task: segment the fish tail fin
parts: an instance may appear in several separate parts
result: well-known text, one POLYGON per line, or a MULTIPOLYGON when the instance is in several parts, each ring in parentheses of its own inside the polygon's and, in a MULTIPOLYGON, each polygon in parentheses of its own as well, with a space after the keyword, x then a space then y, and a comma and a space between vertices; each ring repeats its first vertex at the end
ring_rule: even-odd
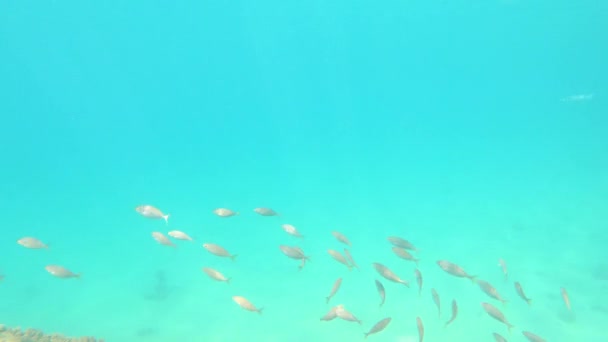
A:
POLYGON ((168 224, 168 220, 170 216, 170 214, 165 214, 167 215, 163 215, 162 217, 165 221, 167 226, 168 224))
POLYGON ((238 254, 233 254, 235 255, 231 255, 230 258, 232 261, 235 261, 236 257, 237 259, 238 254))
POLYGON ((331 298, 329 295, 327 298, 326 296, 326 304, 328 304, 331 298))
POLYGON ((512 328, 514 328, 514 325, 510 324, 508 324, 508 330, 509 334, 512 334, 512 328))
POLYGON ((262 313, 264 309, 264 307, 260 308, 257 310, 257 312, 260 316, 261 314, 262 316, 262 313))
POLYGON ((77 273, 73 276, 77 279, 80 279, 82 275, 82 273, 77 273))
POLYGON ((369 334, 370 333, 364 333, 364 339, 368 339, 367 338, 369 334))
POLYGON ((532 299, 526 299, 526 303, 530 306, 532 305, 532 299))
POLYGON ((479 276, 475 275, 471 275, 473 276, 469 276, 469 278, 472 282, 474 284, 478 283, 477 282, 477 277, 479 276))
POLYGON ((231 284, 230 283, 232 279, 233 278, 227 278, 226 281, 227 284, 231 284))

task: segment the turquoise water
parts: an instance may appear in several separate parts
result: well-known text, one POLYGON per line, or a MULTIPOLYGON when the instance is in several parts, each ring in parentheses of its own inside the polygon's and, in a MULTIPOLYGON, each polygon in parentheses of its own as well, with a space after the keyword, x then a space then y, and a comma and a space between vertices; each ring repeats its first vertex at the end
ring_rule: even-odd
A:
POLYGON ((564 1, 293 1, 251 2, 240 1, 0 1, 0 205, 3 225, 0 246, 0 323, 74 335, 92 335, 115 341, 358 341, 379 319, 393 317, 387 328, 368 340, 418 342, 416 316, 424 320, 426 341, 491 341, 495 331, 512 341, 526 341, 520 331, 532 331, 550 341, 608 341, 608 263, 604 249, 608 241, 608 119, 607 114, 608 2, 594 0, 564 1), (424 284, 420 298, 413 275, 415 265, 393 256, 386 236, 399 235, 418 245, 424 284), (445 258, 494 285, 509 302, 503 306, 466 280, 449 276, 434 263, 445 258), (351 253, 362 269, 350 271, 330 258, 326 249, 344 249, 330 232, 338 229, 352 241, 351 253), (150 233, 181 229, 196 240, 170 248, 155 243, 150 233), (312 258, 302 271, 278 249, 279 244, 299 245, 312 258), (363 321, 363 325, 344 321, 319 322, 320 317, 340 303, 363 321), (370 264, 381 261, 411 283, 411 289, 380 278, 370 264), (480 302, 494 303, 515 326, 511 334, 482 310, 480 302), (141 217, 133 208, 149 203, 170 214, 169 224, 141 217), (47 264, 61 264, 82 275, 80 279, 58 280, 43 270, 47 264), (200 244, 214 242, 239 255, 235 262, 208 254, 200 244), (28 250, 15 243, 22 236, 34 236, 51 245, 48 250, 28 250), (262 316, 240 309, 230 297, 242 294, 264 310, 262 316), (200 269, 213 266, 232 278, 231 284, 212 282, 200 269), (519 281, 533 301, 531 308, 516 295, 512 281, 519 281), (293 223, 306 237, 301 241, 284 233, 280 225, 293 223), (235 209, 240 215, 222 220, 211 212, 220 206, 235 209), (380 309, 374 279, 381 279, 387 291, 386 303, 380 309), (328 305, 324 301, 337 277, 344 278, 341 289, 328 305), (279 211, 280 217, 259 217, 252 209, 267 206, 279 211), (458 318, 446 328, 452 298, 460 304, 458 318), (440 320, 429 289, 436 288, 443 302, 440 320), (568 311, 559 293, 562 287, 568 290, 573 310, 568 311), (508 263, 509 280, 505 282, 497 259, 508 263))

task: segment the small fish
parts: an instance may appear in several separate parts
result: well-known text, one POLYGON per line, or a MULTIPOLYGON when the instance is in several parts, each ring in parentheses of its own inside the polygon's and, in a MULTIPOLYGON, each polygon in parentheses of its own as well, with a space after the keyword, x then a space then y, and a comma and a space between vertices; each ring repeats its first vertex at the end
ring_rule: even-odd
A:
POLYGON ((255 208, 254 211, 255 212, 260 215, 263 216, 279 216, 279 214, 275 211, 273 209, 262 207, 258 207, 260 208, 255 208))
POLYGON ((453 263, 446 260, 440 260, 436 262, 442 270, 449 274, 458 277, 471 279, 469 280, 474 281, 476 277, 468 274, 458 265, 453 263))
POLYGON ((529 306, 531 302, 531 299, 526 296, 522 287, 520 283, 519 282, 515 282, 514 285, 517 293, 529 306))
POLYGON ((293 225, 289 224, 283 224, 282 227, 283 230, 290 235, 294 236, 298 238, 303 238, 304 236, 300 234, 300 233, 293 225))
POLYGON ((417 252, 418 252, 418 249, 410 242, 402 238, 395 236, 391 236, 386 239, 392 244, 392 245, 417 252))
POLYGON ((337 316, 336 312, 337 306, 333 307, 319 320, 324 321, 330 321, 336 318, 337 316))
POLYGON ((62 266, 56 265, 47 265, 45 268, 47 272, 54 276, 58 278, 66 279, 73 278, 80 278, 80 274, 74 273, 68 269, 62 266))
POLYGON ((505 304, 507 301, 504 299, 502 297, 498 292, 496 288, 489 283, 485 281, 481 280, 477 280, 477 282, 481 290, 486 294, 492 298, 493 298, 505 304))
POLYGON ((345 309, 343 305, 338 305, 336 308, 336 314, 338 318, 348 321, 353 322, 355 322, 361 325, 362 323, 359 319, 350 312, 349 311, 345 309))
POLYGON ((352 267, 348 262, 344 256, 339 252, 335 250, 331 249, 329 249, 328 252, 330 254, 333 259, 341 263, 347 267, 350 271, 352 268, 352 267))
POLYGON ((238 215, 238 212, 225 208, 218 208, 214 210, 213 209, 213 213, 218 216, 223 218, 230 217, 238 215))
POLYGON ((493 333, 493 336, 496 342, 507 342, 507 341, 504 337, 497 333, 493 333))
POLYGON ((415 276, 419 290, 418 293, 419 296, 421 296, 421 293, 423 284, 423 280, 421 272, 417 269, 415 269, 415 276))
POLYGON ((383 286, 381 282, 377 280, 375 280, 376 287, 381 299, 380 305, 378 306, 382 307, 383 303, 384 305, 386 295, 384 286, 383 286))
POLYGON ((419 259, 416 258, 409 253, 405 248, 395 246, 391 248, 395 255, 402 259, 414 262, 417 266, 418 265, 419 259))
POLYGON ((569 296, 565 288, 562 288, 560 289, 561 295, 566 306, 568 310, 571 310, 571 306, 569 296))
POLYGON ((370 335, 383 331, 389 324, 391 322, 392 318, 388 317, 383 319, 378 322, 371 328, 369 332, 365 333, 364 334, 365 338, 366 338, 370 335))
POLYGON ((167 224, 168 224, 169 214, 165 214, 159 209, 151 205, 140 205, 135 208, 135 209, 138 213, 145 217, 153 219, 164 219, 166 223, 167 224))
POLYGON ((547 341, 543 338, 535 334, 528 331, 522 331, 522 334, 531 342, 545 342, 547 341))
POLYGON ((484 310, 488 315, 502 323, 506 325, 510 333, 511 330, 514 326, 509 322, 508 321, 504 315, 499 309, 488 303, 484 302, 481 303, 481 304, 484 310))
POLYGON ((337 231, 332 231, 331 234, 340 242, 345 244, 349 246, 351 246, 351 243, 347 237, 341 233, 337 231))
POLYGON ((245 298, 241 296, 233 296, 232 299, 242 308, 249 311, 256 312, 259 314, 263 314, 262 313, 263 308, 256 308, 250 301, 245 298))
POLYGON ((391 281, 393 282, 400 283, 408 287, 409 287, 409 282, 398 277, 394 272, 384 265, 379 263, 373 263, 372 265, 379 274, 386 279, 391 281))
POLYGON ((29 249, 49 249, 48 245, 37 239, 33 237, 24 237, 18 240, 17 239, 17 243, 22 246, 29 249))
POLYGON ((342 282, 342 278, 338 278, 334 283, 334 284, 330 293, 329 296, 326 297, 326 303, 329 303, 330 299, 336 294, 340 287, 342 282))
POLYGON ((345 255, 347 260, 351 266, 357 268, 359 271, 359 268, 357 264, 354 260, 349 250, 345 248, 344 251, 344 255, 345 255))
POLYGON ((580 94, 567 96, 561 99, 562 102, 579 102, 592 100, 594 95, 593 93, 589 94, 580 94))
POLYGON ((189 241, 193 241, 193 240, 190 236, 185 233, 181 231, 175 230, 168 232, 168 235, 176 239, 180 240, 189 241))
POLYGON ((299 267, 300 270, 304 267, 306 263, 309 259, 309 257, 305 255, 301 248, 297 247, 293 247, 285 245, 280 245, 279 247, 283 254, 284 254, 290 258, 298 260, 301 260, 301 263, 299 267))
POLYGON ((154 239, 155 240, 160 244, 165 246, 176 247, 176 245, 171 241, 163 234, 159 232, 154 232, 151 234, 154 239))
POLYGON ((508 271, 506 262, 501 258, 500 258, 498 262, 498 264, 501 268, 504 275, 504 279, 507 280, 508 278, 508 271))
POLYGON ((431 288, 432 296, 433 300, 438 309, 438 316, 440 319, 441 315, 441 306, 440 297, 436 290, 433 288, 432 290, 431 288))
POLYGON ((229 283, 231 279, 224 276, 223 274, 216 270, 208 267, 203 267, 202 270, 212 279, 218 281, 229 283))
POLYGON ((417 325, 419 336, 419 342, 423 342, 424 338, 424 326, 422 321, 420 317, 416 317, 417 325))
POLYGON ((458 308, 456 300, 453 300, 452 303, 452 315, 450 319, 445 323, 445 327, 446 327, 450 324, 456 319, 458 312, 458 308))
POLYGON ((231 259, 234 262, 237 256, 236 254, 231 254, 224 248, 216 244, 209 243, 205 243, 204 242, 203 247, 212 254, 222 257, 227 257, 231 259))

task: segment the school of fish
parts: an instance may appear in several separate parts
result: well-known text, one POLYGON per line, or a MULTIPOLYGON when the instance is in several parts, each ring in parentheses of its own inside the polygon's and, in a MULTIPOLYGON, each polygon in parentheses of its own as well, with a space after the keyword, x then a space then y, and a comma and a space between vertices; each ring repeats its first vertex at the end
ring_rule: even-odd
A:
MULTIPOLYGON (((463 267, 449 260, 441 259, 434 262, 448 276, 468 279, 474 284, 490 299, 503 305, 508 302, 495 286, 473 274, 468 273, 463 267)), ((423 274, 420 268, 422 261, 413 254, 418 253, 418 248, 408 240, 397 236, 389 236, 387 248, 391 248, 395 257, 411 262, 415 267, 413 273, 416 284, 418 296, 422 296, 423 284, 423 274)), ((330 234, 339 242, 348 247, 341 252, 335 249, 328 249, 327 252, 332 259, 348 269, 359 268, 351 253, 352 243, 344 233, 331 230, 330 234)), ((166 233, 155 231, 150 234, 159 245, 175 248, 177 245, 170 239, 191 242, 195 241, 186 232, 171 230, 166 233)), ((319 321, 329 321, 337 319, 363 324, 344 304, 332 305, 319 321)), ((515 326, 499 308, 490 302, 480 301, 480 306, 487 316, 503 325, 509 335, 515 326)), ((411 282, 378 261, 369 264, 383 280, 409 287, 411 282)), ((279 249, 286 257, 300 261, 298 269, 303 269, 310 257, 299 246, 279 245, 279 249)), ((143 217, 164 221, 168 226, 170 215, 151 205, 139 205, 134 210, 143 217)), ((81 275, 62 265, 49 264, 44 268, 51 276, 62 279, 79 279, 81 275)), ((225 247, 206 241, 200 246, 214 256, 236 261, 237 255, 232 253, 225 247)), ((257 306, 247 298, 236 293, 231 299, 241 308, 251 312, 262 314, 264 306, 257 306)), ((49 245, 32 236, 26 236, 17 240, 17 244, 28 249, 50 249, 49 245)), ((365 339, 388 328, 393 319, 392 317, 382 317, 364 333, 365 339)), ((214 281, 229 283, 231 279, 215 269, 204 266, 201 271, 214 281)), ((528 298, 520 281, 513 281, 513 286, 510 290, 530 306, 532 299, 528 298)), ((328 304, 341 288, 343 281, 343 277, 337 277, 324 301, 328 304)), ((441 319, 441 300, 436 288, 430 288, 430 297, 437 308, 437 317, 428 319, 441 319)), ((386 299, 385 284, 379 279, 373 279, 380 299, 379 306, 382 307, 386 299)), ((281 227, 285 233, 300 239, 305 236, 294 226, 285 222, 281 227)), ((458 316, 458 303, 454 298, 451 303, 451 316, 444 324, 445 328, 454 323, 458 316)), ((212 211, 218 217, 227 218, 239 215, 238 212, 225 208, 218 208, 212 211)), ((281 217, 276 211, 270 208, 259 207, 252 210, 260 216, 281 217)), ((547 340, 541 336, 526 330, 521 330, 523 337, 532 342, 542 342, 547 340)), ((567 291, 564 287, 558 289, 566 310, 572 311, 571 302, 567 291)), ((419 342, 423 342, 425 331, 422 318, 418 316, 415 323, 418 332, 419 342)), ((497 265, 501 268, 505 281, 509 280, 509 275, 506 261, 500 258, 497 265)), ((496 332, 488 332, 488 340, 491 336, 496 342, 507 341, 504 336, 496 332)), ((403 329, 411 324, 405 322, 397 324, 393 329, 403 329)), ((0 282, 5 281, 5 275, 0 274, 0 282)), ((432 267, 427 264, 422 266, 432 267)), ((411 322, 412 328, 415 322, 411 322)))

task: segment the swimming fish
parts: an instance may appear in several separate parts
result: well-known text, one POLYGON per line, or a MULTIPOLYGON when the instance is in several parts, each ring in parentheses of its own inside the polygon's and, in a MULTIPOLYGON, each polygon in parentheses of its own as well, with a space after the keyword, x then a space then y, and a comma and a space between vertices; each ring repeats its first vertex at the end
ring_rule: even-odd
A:
POLYGON ((66 279, 73 278, 79 278, 81 274, 77 274, 62 266, 56 265, 47 265, 45 268, 47 272, 54 276, 58 278, 66 279))
POLYGON ((424 326, 422 321, 420 317, 416 317, 417 325, 419 336, 419 342, 423 342, 424 338, 424 326))
POLYGON ((435 289, 433 289, 435 288, 431 289, 432 295, 433 300, 438 309, 438 316, 440 319, 441 315, 441 304, 439 295, 435 289))
POLYGON ((230 278, 225 277, 223 274, 216 270, 212 268, 207 267, 203 267, 202 269, 204 273, 206 273, 210 278, 214 280, 228 283, 230 282, 230 278))
POLYGON ((319 320, 324 321, 330 321, 336 318, 337 317, 336 312, 337 306, 334 306, 319 320))
POLYGON ((32 237, 24 237, 18 240, 17 239, 17 243, 22 246, 29 249, 45 249, 49 248, 47 244, 44 243, 36 238, 32 237))
POLYGON ((560 290, 562 298, 568 310, 571 310, 571 306, 569 296, 565 288, 561 288, 560 290))
POLYGON ((167 224, 168 224, 169 214, 165 214, 159 209, 151 205, 140 205, 135 208, 135 209, 138 213, 145 217, 153 219, 164 219, 166 223, 167 224))
POLYGON ((293 225, 289 224, 283 224, 282 227, 283 230, 290 235, 294 236, 298 238, 303 238, 303 234, 302 236, 299 231, 293 225))
POLYGON ((398 277, 394 272, 384 265, 379 263, 373 263, 372 265, 379 274, 386 279, 391 281, 393 282, 400 283, 408 287, 409 287, 409 282, 398 277))
POLYGON ((238 215, 238 212, 225 208, 218 208, 213 210, 213 213, 218 216, 223 218, 230 217, 238 215))
POLYGON ((529 305, 530 305, 531 299, 526 296, 522 287, 520 283, 519 282, 515 282, 514 284, 517 294, 529 305))
POLYGON ((545 342, 547 341, 543 338, 535 334, 528 331, 522 331, 522 334, 531 342, 545 342))
POLYGON ((335 312, 337 317, 344 320, 352 322, 355 322, 359 324, 363 323, 354 315, 346 309, 341 304, 336 307, 336 311, 335 312))
POLYGON ((255 208, 254 211, 255 212, 262 216, 279 216, 279 214, 277 212, 272 209, 263 207, 258 207, 260 208, 255 208))
POLYGON ((496 342, 507 342, 507 341, 504 337, 497 333, 493 333, 493 336, 496 342))
POLYGON ((389 236, 387 239, 392 245, 417 252, 418 252, 418 249, 410 242, 400 237, 394 236, 389 236))
POLYGON ((423 280, 421 272, 417 269, 415 269, 415 276, 419 290, 418 293, 419 297, 421 294, 423 284, 423 280))
POLYGON ((391 248, 395 255, 402 259, 414 262, 417 266, 418 265, 419 259, 416 258, 408 252, 405 248, 395 246, 391 248))
POLYGON ((492 298, 496 299, 504 304, 507 302, 498 292, 496 288, 489 283, 483 280, 477 280, 477 282, 481 290, 486 294, 492 298))
POLYGON ((501 268, 504 275, 504 279, 507 280, 508 278, 508 271, 506 263, 501 257, 498 262, 498 264, 501 268))
POLYGON ((341 263, 347 267, 350 271, 352 268, 352 267, 348 262, 344 256, 339 252, 335 250, 331 249, 329 249, 328 252, 333 259, 341 263))
POLYGON ((388 326, 392 319, 393 318, 388 317, 383 319, 378 322, 371 328, 369 332, 365 333, 364 334, 365 338, 366 338, 370 335, 375 334, 382 331, 388 326))
POLYGON ((223 247, 216 244, 209 243, 205 243, 204 242, 203 247, 212 254, 222 257, 227 257, 231 259, 234 262, 237 256, 236 254, 231 254, 224 248, 223 247))
POLYGON ((153 232, 151 235, 159 244, 172 247, 176 247, 176 245, 171 241, 163 234, 159 232, 153 232))
POLYGON ((375 280, 376 287, 381 299, 380 305, 378 306, 382 307, 383 303, 384 305, 386 295, 384 286, 383 286, 381 282, 377 280, 375 280))
POLYGON ((341 233, 337 231, 331 231, 332 234, 338 241, 343 243, 349 246, 351 246, 351 243, 347 237, 341 233))
POLYGON ((326 303, 329 303, 330 299, 336 294, 340 287, 342 282, 342 278, 338 278, 334 283, 334 284, 330 293, 329 296, 326 297, 326 303))
POLYGON ((280 245, 279 247, 283 254, 284 254, 290 258, 298 260, 301 260, 301 265, 300 263, 299 269, 302 269, 305 265, 306 261, 308 261, 309 257, 305 255, 301 248, 297 247, 293 247, 285 245, 280 245))
POLYGON ((347 260, 351 266, 357 268, 359 271, 359 268, 357 264, 354 260, 349 250, 345 248, 344 250, 344 254, 347 260))
POLYGON ((488 315, 502 323, 506 325, 510 333, 512 327, 514 326, 509 322, 508 321, 504 315, 499 309, 488 303, 484 302, 481 303, 481 304, 484 310, 488 315))
POLYGON ((458 277, 467 278, 473 281, 475 280, 476 276, 473 276, 468 274, 458 265, 453 263, 446 260, 440 260, 436 262, 442 270, 451 275, 458 277))
POLYGON ((249 311, 256 312, 259 314, 263 314, 262 313, 263 308, 259 308, 259 309, 254 305, 247 299, 241 296, 233 296, 232 299, 242 308, 249 311))
POLYGON ((168 232, 168 235, 176 239, 180 240, 189 241, 193 241, 193 240, 190 236, 185 233, 181 231, 175 230, 168 232))
POLYGON ((445 323, 445 327, 446 327, 453 322, 456 318, 458 314, 458 306, 456 301, 455 298, 452 302, 452 315, 450 319, 445 323))

